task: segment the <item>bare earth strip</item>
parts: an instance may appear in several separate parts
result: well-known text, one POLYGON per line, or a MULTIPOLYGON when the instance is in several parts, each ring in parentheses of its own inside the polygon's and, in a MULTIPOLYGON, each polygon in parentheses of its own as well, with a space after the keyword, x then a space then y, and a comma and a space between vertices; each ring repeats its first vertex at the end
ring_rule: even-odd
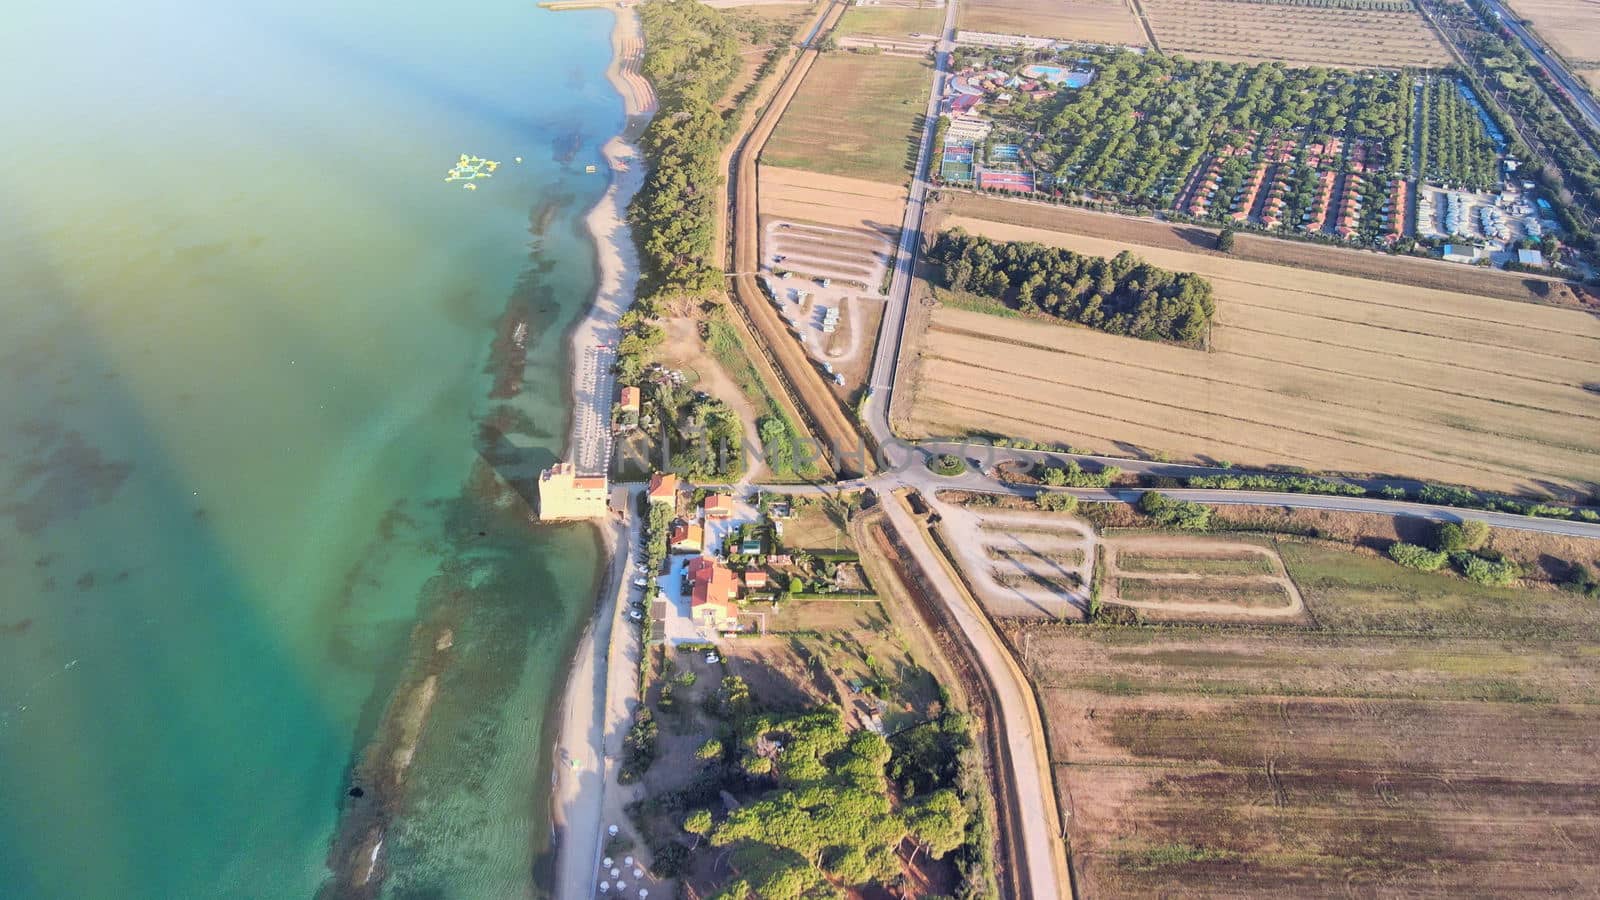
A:
POLYGON ((959 555, 963 571, 971 578, 979 599, 992 616, 1025 618, 1080 618, 1088 604, 1088 586, 1091 582, 1095 540, 1089 525, 1058 513, 979 510, 950 505, 939 527, 949 546, 959 555), (1076 558, 1076 565, 1062 561, 1076 558))
MULTIPOLYGON (((921 437, 980 431, 1053 440, 1119 453, 1159 452, 1256 465, 1288 463, 1321 470, 1386 473, 1461 483, 1497 490, 1580 491, 1600 477, 1600 411, 1586 386, 1600 381, 1600 324, 1584 312, 1415 288, 1169 250, 1134 248, 1154 265, 1198 272, 1213 280, 1219 306, 1210 353, 1039 321, 945 308, 935 310, 915 374, 911 430, 921 437)), ((1002 240, 1034 240, 1104 257, 1126 248, 1120 243, 976 220, 950 222, 1002 240)))
POLYGON ((1276 60, 1290 64, 1350 67, 1426 67, 1446 64, 1451 60, 1437 37, 1416 10, 1397 12, 1305 6, 1264 4, 1239 0, 1141 0, 1162 50, 1203 58, 1253 62, 1276 60))
POLYGON ((834 176, 764 165, 759 166, 759 204, 761 216, 816 222, 822 224, 874 230, 895 240, 908 194, 903 186, 840 176, 834 176))

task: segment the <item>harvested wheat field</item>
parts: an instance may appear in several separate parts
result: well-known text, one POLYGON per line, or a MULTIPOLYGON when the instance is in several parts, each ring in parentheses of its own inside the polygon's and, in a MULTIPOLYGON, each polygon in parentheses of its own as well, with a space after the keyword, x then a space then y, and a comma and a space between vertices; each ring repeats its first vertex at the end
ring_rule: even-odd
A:
MULTIPOLYGON (((1118 455, 1157 455, 1258 466, 1289 464, 1312 470, 1384 474, 1468 485, 1490 490, 1560 495, 1588 492, 1600 479, 1600 407, 1588 387, 1600 383, 1600 321, 1585 313, 1154 248, 1132 248, 1155 266, 1201 273, 1213 283, 1218 308, 1209 353, 1048 322, 942 307, 932 314, 913 376, 908 431, 918 437, 987 433, 1061 442, 1118 455)), ((1123 243, 976 220, 952 219, 947 223, 1000 240, 1033 240, 1103 257, 1129 248, 1123 243)))
POLYGON ((1161 50, 1206 59, 1254 62, 1275 60, 1294 65, 1320 65, 1350 68, 1371 67, 1427 67, 1447 65, 1451 60, 1434 32, 1415 9, 1388 11, 1251 2, 1244 0, 1140 0, 1161 50))
POLYGON ((921 136, 928 96, 931 89, 931 66, 927 60, 887 54, 828 53, 818 57, 761 153, 761 161, 776 166, 902 185, 908 184, 921 136))
POLYGON ((1533 30, 1568 62, 1574 73, 1585 80, 1592 92, 1600 93, 1600 0, 1508 0, 1507 5, 1518 15, 1532 23, 1533 30))
POLYGON ((897 241, 900 224, 903 220, 907 195, 903 186, 876 181, 826 175, 762 164, 759 168, 759 213, 762 218, 775 218, 878 231, 892 241, 897 241))
POLYGON ((1146 47, 1149 42, 1128 0, 990 0, 966 0, 958 6, 958 28, 971 31, 1026 35, 1096 43, 1146 47))

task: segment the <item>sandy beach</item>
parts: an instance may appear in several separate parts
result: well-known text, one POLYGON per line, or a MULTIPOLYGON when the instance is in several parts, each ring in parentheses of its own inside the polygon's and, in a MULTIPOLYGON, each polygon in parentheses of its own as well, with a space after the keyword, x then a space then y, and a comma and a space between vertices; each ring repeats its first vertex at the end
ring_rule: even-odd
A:
MULTIPOLYGON (((551 819, 556 856, 554 897, 588 898, 594 894, 606 825, 628 829, 615 776, 620 754, 620 743, 636 701, 634 688, 641 645, 636 627, 626 619, 629 549, 641 539, 638 517, 632 513, 637 488, 615 490, 612 503, 628 509, 626 519, 611 518, 599 523, 608 562, 594 616, 578 643, 561 703, 552 770, 551 819)), ((645 181, 645 161, 635 143, 657 107, 653 91, 640 72, 644 44, 635 10, 614 8, 613 58, 606 75, 624 100, 625 128, 601 148, 612 177, 608 190, 586 219, 597 249, 597 291, 593 306, 571 334, 573 415, 567 454, 579 470, 599 474, 608 468, 611 452, 610 411, 614 393, 612 366, 619 337, 618 320, 634 300, 639 277, 638 251, 626 221, 627 206, 645 181)))
POLYGON ((612 372, 619 335, 618 320, 634 300, 639 276, 638 251, 626 221, 627 207, 645 180, 645 162, 635 143, 657 107, 652 89, 639 72, 643 50, 637 13, 631 8, 614 10, 613 55, 606 77, 623 98, 626 120, 622 131, 601 147, 610 175, 610 187, 585 219, 597 249, 597 295, 586 317, 574 326, 571 336, 573 414, 567 454, 581 473, 603 474, 610 463, 610 412, 615 393, 612 372))

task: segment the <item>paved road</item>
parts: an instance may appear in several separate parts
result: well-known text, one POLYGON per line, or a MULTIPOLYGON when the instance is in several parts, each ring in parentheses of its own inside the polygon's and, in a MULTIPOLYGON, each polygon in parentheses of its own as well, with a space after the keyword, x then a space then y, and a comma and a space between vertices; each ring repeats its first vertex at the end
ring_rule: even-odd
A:
POLYGON ((930 186, 926 174, 933 149, 932 142, 953 49, 957 4, 956 0, 948 2, 941 37, 935 48, 935 64, 931 92, 925 112, 926 118, 896 255, 886 311, 882 320, 877 350, 869 376, 868 385, 870 399, 866 411, 870 429, 883 447, 892 439, 888 421, 888 413, 900 351, 916 260, 919 248, 923 215, 930 186))
POLYGON ((1586 84, 1571 73, 1560 58, 1547 50, 1521 22, 1518 15, 1497 0, 1485 0, 1487 7, 1499 15, 1500 20, 1525 47, 1554 81, 1564 89, 1590 127, 1600 131, 1600 104, 1588 90, 1586 84))

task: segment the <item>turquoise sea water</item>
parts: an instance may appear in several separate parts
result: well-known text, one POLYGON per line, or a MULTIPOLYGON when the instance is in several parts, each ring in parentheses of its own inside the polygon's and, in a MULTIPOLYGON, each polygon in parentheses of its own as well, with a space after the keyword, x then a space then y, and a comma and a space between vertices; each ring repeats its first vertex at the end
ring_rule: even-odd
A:
POLYGON ((539 894, 549 773, 540 734, 576 631, 592 606, 598 547, 591 528, 530 525, 527 476, 560 452, 567 424, 565 328, 592 298, 594 253, 580 220, 604 190, 604 177, 582 173, 622 122, 621 103, 602 76, 609 57, 609 13, 548 13, 523 0, 458 5, 367 0, 243 2, 70 0, 10 7, 0 37, 0 117, 0 526, 0 897, 308 897, 318 892, 354 764, 441 623, 455 630, 436 699, 386 839, 388 895, 483 898, 539 894), (470 193, 442 178, 463 151, 503 161, 498 173, 470 193), (526 361, 509 336, 527 322, 526 361))

